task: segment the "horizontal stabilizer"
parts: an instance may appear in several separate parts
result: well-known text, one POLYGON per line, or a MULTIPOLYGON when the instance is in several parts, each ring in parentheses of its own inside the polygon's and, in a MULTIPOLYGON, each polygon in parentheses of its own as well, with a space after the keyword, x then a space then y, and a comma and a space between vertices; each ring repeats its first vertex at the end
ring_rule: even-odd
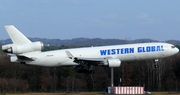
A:
POLYGON ((32 61, 34 61, 34 59, 24 56, 19 56, 18 54, 17 58, 21 60, 32 61))

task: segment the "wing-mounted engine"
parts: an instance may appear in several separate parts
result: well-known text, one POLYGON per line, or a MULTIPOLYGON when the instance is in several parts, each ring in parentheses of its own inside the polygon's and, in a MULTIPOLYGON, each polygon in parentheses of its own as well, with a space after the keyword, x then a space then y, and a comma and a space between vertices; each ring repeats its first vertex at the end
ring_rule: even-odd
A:
POLYGON ((122 62, 118 59, 112 59, 114 58, 110 59, 107 59, 107 61, 105 61, 103 65, 110 67, 120 67, 121 63, 122 62))
POLYGON ((33 43, 21 44, 12 44, 4 45, 2 46, 2 50, 7 53, 18 54, 26 53, 30 52, 41 51, 44 47, 43 43, 41 42, 31 42, 33 43))

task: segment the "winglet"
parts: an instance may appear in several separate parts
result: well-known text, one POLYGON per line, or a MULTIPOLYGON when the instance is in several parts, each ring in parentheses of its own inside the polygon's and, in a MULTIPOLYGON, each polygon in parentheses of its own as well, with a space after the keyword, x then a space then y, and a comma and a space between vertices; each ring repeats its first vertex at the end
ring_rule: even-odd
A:
POLYGON ((70 59, 74 58, 74 57, 69 51, 65 51, 67 55, 70 59))
POLYGON ((5 28, 9 35, 11 39, 14 44, 22 44, 31 43, 31 41, 26 37, 16 28, 12 25, 7 25, 9 26, 5 26, 5 28))

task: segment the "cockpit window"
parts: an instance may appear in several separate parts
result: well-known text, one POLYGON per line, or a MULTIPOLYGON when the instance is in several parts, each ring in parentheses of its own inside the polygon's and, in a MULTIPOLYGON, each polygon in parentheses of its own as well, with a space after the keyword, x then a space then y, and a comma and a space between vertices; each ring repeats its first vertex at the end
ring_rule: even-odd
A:
POLYGON ((175 48, 175 46, 171 46, 171 48, 175 48))

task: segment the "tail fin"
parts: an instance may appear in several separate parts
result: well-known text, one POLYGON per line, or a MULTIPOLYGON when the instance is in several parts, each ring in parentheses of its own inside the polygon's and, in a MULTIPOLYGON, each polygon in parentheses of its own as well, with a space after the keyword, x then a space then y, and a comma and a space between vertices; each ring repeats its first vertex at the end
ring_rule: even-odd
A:
POLYGON ((31 41, 26 37, 17 29, 12 25, 7 25, 9 26, 5 26, 5 28, 9 35, 14 45, 15 44, 22 44, 31 43, 31 41))

